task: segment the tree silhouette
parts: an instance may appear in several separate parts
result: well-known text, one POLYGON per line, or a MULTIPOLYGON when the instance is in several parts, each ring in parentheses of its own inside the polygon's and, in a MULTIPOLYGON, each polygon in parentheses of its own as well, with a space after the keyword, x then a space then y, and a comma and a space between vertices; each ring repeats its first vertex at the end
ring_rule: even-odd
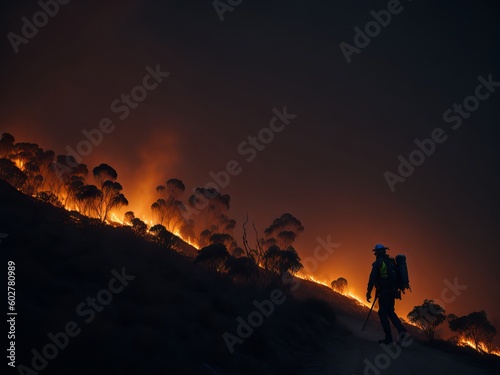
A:
POLYGON ((147 229, 147 224, 138 218, 132 218, 131 221, 131 225, 134 232, 138 237, 143 237, 146 235, 147 229))
POLYGON ((301 263, 300 257, 293 247, 289 247, 289 248, 285 250, 281 250, 278 246, 271 246, 265 253, 263 259, 263 264, 265 268, 277 274, 282 275, 287 272, 293 274, 299 271, 303 267, 301 263))
POLYGON ((291 231, 283 231, 278 234, 278 236, 277 243, 280 248, 285 249, 292 245, 297 235, 295 232, 291 231))
POLYGON ((44 187, 44 183, 48 173, 48 168, 54 159, 54 155, 53 151, 45 151, 36 144, 34 143, 18 143, 16 144, 12 144, 11 151, 9 158, 11 160, 26 174, 27 180, 22 190, 29 195, 35 195, 40 189, 44 187))
POLYGON ((156 222, 165 226, 169 231, 174 232, 181 232, 186 222, 183 216, 183 212, 186 210, 182 202, 178 200, 160 198, 154 203, 151 206, 152 211, 156 222))
POLYGON ((337 292, 341 294, 344 294, 345 288, 346 288, 348 284, 346 279, 342 277, 332 281, 331 284, 332 288, 337 292))
POLYGON ((123 221, 126 225, 127 224, 131 225, 132 220, 135 218, 135 215, 133 211, 129 211, 125 212, 123 221))
POLYGON ((98 205, 98 218, 103 222, 109 219, 109 215, 111 210, 120 208, 128 205, 128 201, 121 192, 123 188, 120 183, 116 182, 118 175, 115 169, 107 164, 103 163, 93 169, 93 175, 96 182, 102 193, 101 195, 101 199, 98 205))
POLYGON ((272 237, 276 238, 280 233, 285 232, 292 232, 297 235, 302 232, 304 228, 299 220, 289 213, 284 213, 278 218, 274 219, 273 223, 267 228, 266 228, 264 232, 267 237, 268 238, 272 237))
POLYGON ((233 237, 230 235, 226 233, 216 233, 211 235, 209 239, 210 243, 215 244, 223 244, 229 252, 233 252, 237 245, 233 237))
POLYGON ((212 233, 210 230, 206 229, 200 233, 198 242, 200 247, 205 247, 209 245, 210 243, 210 238, 212 234, 212 233))
POLYGON ((155 243, 161 246, 173 249, 177 242, 177 237, 170 232, 166 230, 166 228, 162 225, 157 224, 151 227, 149 231, 153 236, 155 243))
POLYGON ((73 176, 79 176, 85 178, 88 173, 87 165, 77 163, 73 156, 65 155, 58 155, 55 162, 50 163, 48 167, 45 185, 52 192, 60 197, 64 197, 68 186, 71 182, 73 176))
POLYGON ((102 192, 94 185, 85 185, 79 188, 75 196, 76 200, 79 202, 80 212, 84 215, 91 217, 99 217, 99 209, 100 203, 102 199, 102 192))
POLYGON ((181 180, 177 179, 169 179, 166 183, 166 188, 167 196, 173 200, 177 200, 181 197, 185 190, 185 186, 183 182, 181 180))
POLYGON ((247 231, 246 226, 248 222, 248 214, 245 220, 242 225, 243 230, 243 234, 242 238, 243 242, 243 246, 247 257, 253 260, 257 265, 261 265, 262 259, 264 255, 264 250, 260 242, 258 233, 254 223, 253 225, 257 242, 256 244, 256 248, 251 248, 248 241, 248 235, 247 231))
POLYGON ((151 205, 151 207, 153 214, 155 218, 155 222, 162 225, 164 224, 166 219, 167 213, 167 203, 165 199, 158 199, 156 202, 151 205))
POLYGON ((194 193, 188 200, 188 209, 185 214, 190 218, 188 223, 198 239, 203 231, 208 230, 212 233, 227 233, 231 235, 236 223, 225 214, 230 209, 230 198, 228 194, 222 195, 216 189, 196 188, 194 193))
POLYGON ((259 239, 260 246, 266 251, 276 245, 281 249, 286 249, 292 245, 298 234, 302 232, 304 228, 299 220, 289 213, 285 213, 273 220, 273 223, 264 231, 265 239, 259 239))
POLYGON ((212 244, 208 246, 201 249, 198 254, 196 258, 195 262, 200 262, 206 264, 209 269, 213 271, 221 272, 222 273, 227 271, 227 262, 230 256, 227 250, 224 245, 220 244, 212 244))
POLYGON ((445 310, 433 300, 429 300, 425 299, 422 305, 414 307, 412 311, 408 313, 407 318, 408 316, 409 321, 417 325, 424 333, 429 341, 434 340, 435 336, 435 332, 438 326, 444 322, 446 318, 445 310))
POLYGON ((112 182, 116 181, 118 175, 117 174, 116 170, 107 164, 103 163, 93 169, 93 175, 98 187, 102 189, 106 181, 112 181, 112 182))
POLYGON ((79 201, 76 197, 79 190, 81 188, 85 185, 85 180, 83 176, 72 175, 66 185, 66 189, 67 193, 66 198, 64 204, 67 208, 74 208, 78 209, 78 205, 79 201))
POLYGON ((484 310, 477 312, 473 312, 465 316, 458 317, 452 314, 451 313, 448 317, 449 328, 454 332, 456 332, 466 339, 472 341, 476 350, 484 352, 485 351, 490 353, 493 348, 493 339, 497 331, 495 327, 488 321, 486 313, 484 310), (482 343, 486 350, 483 350, 482 343))
POLYGON ((186 224, 186 221, 183 215, 186 209, 183 203, 179 199, 185 190, 185 187, 182 181, 177 179, 170 179, 166 182, 166 186, 162 185, 157 186, 156 191, 163 195, 164 198, 158 199, 151 207, 156 222, 166 227, 170 232, 179 233, 183 231, 186 224))
POLYGON ((107 220, 112 209, 118 209, 122 207, 128 205, 128 201, 125 197, 121 192, 123 190, 122 186, 118 182, 114 182, 110 180, 106 180, 103 184, 102 189, 102 197, 99 206, 99 218, 103 221, 107 220))

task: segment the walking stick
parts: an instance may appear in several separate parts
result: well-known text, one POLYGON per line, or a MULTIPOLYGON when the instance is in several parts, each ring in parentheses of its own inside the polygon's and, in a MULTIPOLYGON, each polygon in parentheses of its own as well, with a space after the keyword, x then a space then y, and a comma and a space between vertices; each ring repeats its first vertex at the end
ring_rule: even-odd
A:
POLYGON ((363 331, 368 321, 370 316, 375 303, 378 297, 378 295, 376 295, 374 299, 373 303, 370 309, 369 313, 363 326, 361 331, 363 331))

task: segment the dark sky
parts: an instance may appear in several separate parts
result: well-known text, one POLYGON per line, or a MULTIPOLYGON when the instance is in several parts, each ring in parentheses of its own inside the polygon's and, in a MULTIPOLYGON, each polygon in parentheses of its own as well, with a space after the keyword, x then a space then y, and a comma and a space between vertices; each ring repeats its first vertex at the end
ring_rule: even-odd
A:
POLYGON ((91 168, 104 161, 117 169, 132 210, 150 217, 149 205, 156 199, 154 187, 172 177, 182 179, 189 190, 212 181, 208 173, 224 169, 228 161, 237 159, 243 170, 223 191, 232 197, 231 215, 241 224, 247 212, 262 232, 278 215, 288 211, 300 219, 306 229, 294 244, 302 257, 312 256, 319 236, 340 243, 340 247, 315 271, 316 277, 328 281, 344 275, 358 295, 364 295, 375 242, 391 246, 391 254, 407 253, 414 292, 402 302, 403 315, 425 298, 439 299, 447 278, 469 286, 455 301, 443 307, 459 315, 485 308, 492 321, 500 319, 498 296, 500 254, 498 152, 500 87, 495 91, 455 130, 443 120, 443 112, 475 93, 479 75, 500 82, 500 7, 497 1, 401 1, 402 12, 392 15, 391 21, 348 64, 339 46, 342 41, 354 45, 355 27, 363 28, 373 18, 369 11, 386 9, 389 1, 244 1, 220 20, 211 1, 140 1, 72 2, 60 6, 59 12, 16 54, 6 34, 21 34, 22 16, 31 20, 40 7, 33 1, 11 1, 1 12, 3 42, 1 64, 0 130, 12 133, 18 141, 31 141, 60 153, 84 140, 81 130, 97 128, 102 118, 111 118, 117 128, 83 160, 91 168), (413 173, 392 192, 383 175, 387 170, 397 174, 399 154, 406 158, 416 147, 414 140, 427 138, 440 126, 448 137, 413 173), (147 65, 171 73, 124 121, 111 111, 110 104, 142 82, 147 65), (238 145, 269 125, 275 107, 297 115, 250 163, 238 151, 238 145))

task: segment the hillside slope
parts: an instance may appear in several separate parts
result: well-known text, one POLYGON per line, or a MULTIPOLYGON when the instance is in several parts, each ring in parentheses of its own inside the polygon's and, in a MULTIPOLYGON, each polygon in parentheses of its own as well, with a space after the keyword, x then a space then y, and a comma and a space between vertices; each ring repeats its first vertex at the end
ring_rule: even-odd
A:
MULTIPOLYGON (((10 260, 16 263, 16 364, 26 366, 25 373, 11 369, 14 373, 73 374, 254 374, 357 374, 378 372, 365 372, 366 360, 374 364, 382 349, 376 342, 381 333, 375 313, 363 334, 359 331, 368 310, 353 300, 335 293, 329 288, 301 279, 293 295, 283 296, 270 314, 240 343, 234 344, 232 354, 222 336, 227 332, 235 335, 242 319, 246 321, 263 301, 272 299, 272 289, 235 284, 228 279, 209 272, 189 258, 136 237, 128 227, 118 228, 96 225, 82 218, 71 217, 68 212, 37 201, 20 193, 0 180, 0 233, 9 234, 0 244, 0 251, 3 266, 10 260), (59 337, 58 348, 51 344, 59 337), (38 371, 28 372, 26 368, 33 368, 38 371)), ((499 362, 494 359, 487 360, 469 351, 446 351, 415 342, 392 360, 383 374, 444 374, 485 374, 498 373, 499 362)), ((412 330, 414 337, 418 340, 419 332, 412 330)))

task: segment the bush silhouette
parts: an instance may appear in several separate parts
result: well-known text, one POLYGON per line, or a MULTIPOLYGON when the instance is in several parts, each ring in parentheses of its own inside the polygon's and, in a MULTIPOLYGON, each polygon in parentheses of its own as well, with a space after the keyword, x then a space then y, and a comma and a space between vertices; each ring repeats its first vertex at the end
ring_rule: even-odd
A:
POLYGON ((208 268, 212 271, 220 272, 222 273, 227 271, 228 266, 227 261, 229 260, 230 256, 225 246, 221 244, 212 244, 208 246, 201 249, 198 254, 195 261, 200 262, 206 264, 208 268))
POLYGON ((411 312, 407 316, 409 321, 417 325, 424 333, 429 341, 434 340, 436 328, 446 320, 445 310, 440 306, 433 301, 435 300, 424 300, 423 304, 419 306, 415 306, 411 312))

